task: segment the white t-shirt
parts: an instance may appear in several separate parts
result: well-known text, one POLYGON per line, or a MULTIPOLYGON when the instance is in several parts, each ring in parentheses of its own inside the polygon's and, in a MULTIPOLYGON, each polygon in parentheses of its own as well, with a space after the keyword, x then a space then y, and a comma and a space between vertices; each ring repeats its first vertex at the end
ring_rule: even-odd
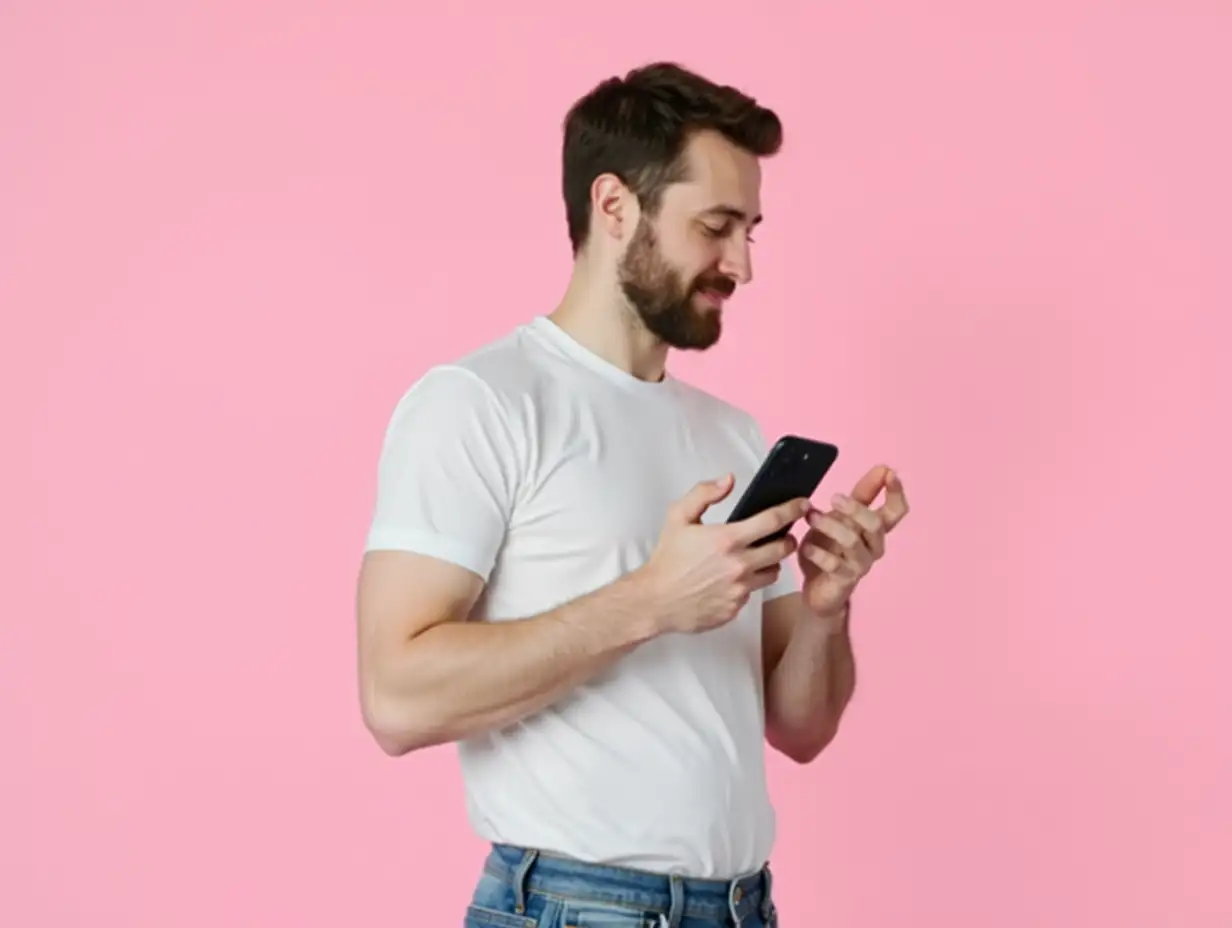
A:
MULTIPOLYGON (((434 367, 403 396, 391 419, 379 465, 377 501, 366 549, 409 550, 461 565, 488 581, 472 620, 497 621, 534 616, 609 584, 645 562, 655 547, 668 507, 699 481, 734 472, 737 484, 727 499, 708 510, 705 522, 722 521, 763 459, 766 444, 752 416, 711 395, 669 377, 657 384, 639 380, 590 352, 544 316, 455 362, 434 367)), ((727 878, 757 869, 769 858, 776 823, 766 784, 761 646, 762 602, 797 590, 797 578, 786 561, 780 581, 752 599, 734 622, 706 633, 660 635, 551 707, 513 726, 458 744, 471 824, 482 838, 595 862, 698 877, 727 878)))

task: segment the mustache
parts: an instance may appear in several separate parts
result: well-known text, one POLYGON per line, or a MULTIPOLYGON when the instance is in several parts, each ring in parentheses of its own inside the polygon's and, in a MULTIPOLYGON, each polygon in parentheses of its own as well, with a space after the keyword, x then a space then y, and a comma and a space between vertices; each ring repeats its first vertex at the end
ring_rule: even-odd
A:
POLYGON ((731 296, 735 289, 736 285, 734 281, 724 275, 723 277, 700 279, 695 285, 695 290, 707 290, 712 291, 726 298, 731 296))

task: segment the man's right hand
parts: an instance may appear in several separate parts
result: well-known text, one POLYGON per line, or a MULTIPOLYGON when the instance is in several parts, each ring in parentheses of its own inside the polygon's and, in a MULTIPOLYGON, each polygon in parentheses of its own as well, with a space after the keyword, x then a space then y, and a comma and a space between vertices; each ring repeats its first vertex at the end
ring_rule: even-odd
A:
POLYGON ((655 613, 661 616, 662 632, 702 632, 734 620, 753 592, 775 582, 780 572, 780 562, 795 552, 797 541, 791 536, 758 546, 754 543, 802 518, 809 510, 808 499, 796 499, 733 524, 701 525, 703 512, 729 495, 735 480, 730 474, 720 479, 699 483, 670 508, 654 553, 638 572, 655 602, 655 613))

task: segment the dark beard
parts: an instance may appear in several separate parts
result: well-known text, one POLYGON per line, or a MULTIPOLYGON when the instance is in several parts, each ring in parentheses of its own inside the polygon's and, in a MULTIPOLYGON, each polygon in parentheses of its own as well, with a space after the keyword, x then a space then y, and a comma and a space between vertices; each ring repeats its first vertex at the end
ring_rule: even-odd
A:
POLYGON ((656 236, 648 224, 642 223, 637 230, 619 269, 619 279, 623 294, 636 311, 641 322, 651 334, 672 348, 688 350, 704 350, 717 343, 721 334, 721 311, 700 312, 693 304, 694 297, 704 286, 726 295, 734 288, 729 278, 721 277, 686 285, 679 274, 660 255, 656 236))

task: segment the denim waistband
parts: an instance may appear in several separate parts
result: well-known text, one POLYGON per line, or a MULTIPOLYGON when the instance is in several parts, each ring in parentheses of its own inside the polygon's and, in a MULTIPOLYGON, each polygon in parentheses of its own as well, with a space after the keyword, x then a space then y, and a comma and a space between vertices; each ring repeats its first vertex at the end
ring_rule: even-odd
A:
POLYGON ((512 887, 519 912, 525 907, 527 893, 538 893, 568 900, 627 906, 660 916, 662 924, 675 928, 684 917, 721 922, 731 918, 738 926, 756 910, 768 922, 772 911, 770 870, 768 864, 756 872, 730 880, 698 879, 582 862, 529 849, 498 844, 493 846, 484 866, 485 872, 512 887))

